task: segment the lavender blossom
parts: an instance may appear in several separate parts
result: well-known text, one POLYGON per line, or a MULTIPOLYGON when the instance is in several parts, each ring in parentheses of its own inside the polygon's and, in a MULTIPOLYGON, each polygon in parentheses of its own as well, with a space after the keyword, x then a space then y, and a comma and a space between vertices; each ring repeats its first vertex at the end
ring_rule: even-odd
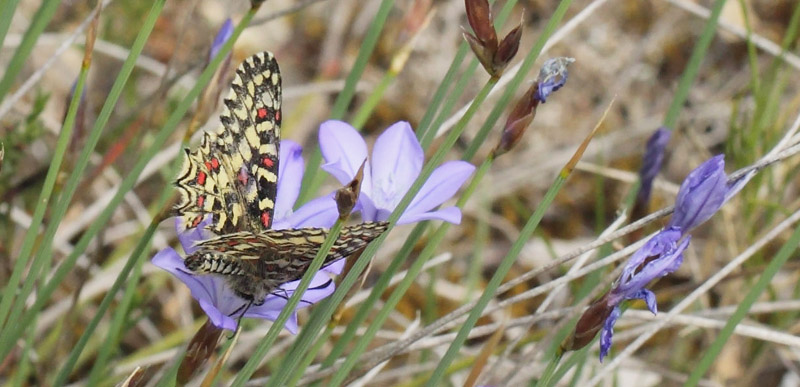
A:
MULTIPOLYGON (((371 158, 365 165, 363 181, 356 209, 360 210, 365 221, 386 221, 420 173, 424 160, 424 153, 408 122, 398 122, 389 127, 376 141, 371 158)), ((461 211, 454 206, 436 210, 438 206, 453 196, 474 170, 474 166, 464 161, 448 161, 436 168, 399 219, 398 224, 437 219, 456 224, 460 223, 461 211)), ((323 123, 320 128, 319 139, 321 151, 326 163, 322 167, 344 185, 351 181, 367 156, 367 146, 360 134, 346 122, 332 120, 323 123)), ((306 206, 318 217, 335 220, 338 214, 335 203, 323 197, 312 206, 313 201, 306 206)))
POLYGON ((659 127, 649 139, 646 146, 641 167, 639 173, 641 184, 637 199, 640 204, 644 206, 649 202, 652 190, 653 181, 661 169, 664 157, 664 152, 666 147, 669 142, 672 131, 665 127, 659 127))
POLYGON ((613 327, 620 313, 619 306, 623 300, 642 299, 653 314, 657 314, 656 295, 644 287, 655 279, 662 277, 677 270, 683 260, 683 252, 688 246, 691 237, 686 237, 680 242, 682 235, 680 230, 673 228, 668 228, 658 233, 631 257, 625 266, 621 275, 604 300, 606 304, 606 310, 610 309, 611 313, 605 320, 601 334, 600 345, 601 345, 600 360, 604 358, 610 349, 613 332, 613 327))
MULTIPOLYGON (((169 247, 157 253, 152 260, 153 264, 169 272, 187 285, 194 297, 208 316, 213 325, 223 329, 233 330, 237 329, 237 320, 240 316, 265 319, 275 321, 299 284, 299 280, 286 283, 280 286, 281 291, 267 296, 262 305, 252 305, 248 308, 249 302, 237 296, 226 283, 223 277, 215 275, 195 275, 185 269, 183 259, 177 251, 169 247)), ((334 223, 325 224, 317 219, 313 222, 304 216, 295 215, 308 213, 307 205, 299 209, 297 213, 292 213, 292 207, 299 193, 303 169, 302 149, 300 145, 288 140, 282 140, 280 149, 277 198, 275 205, 273 229, 304 227, 330 227, 334 223)), ((327 297, 334 292, 335 287, 328 273, 339 274, 344 263, 335 263, 316 273, 298 305, 298 309, 309 306, 327 297)), ((196 228, 182 232, 178 230, 179 239, 187 255, 196 251, 196 243, 214 236, 204 228, 210 221, 209 217, 196 228)), ((298 330, 296 311, 286 322, 285 328, 294 334, 298 330)), ((176 219, 176 228, 182 223, 176 219)))
POLYGON ((676 201, 674 212, 668 226, 678 228, 686 232, 707 220, 716 213, 725 201, 727 188, 727 179, 724 169, 724 155, 717 155, 702 164, 690 173, 681 185, 676 201))
POLYGON ((225 21, 218 32, 209 50, 208 59, 209 62, 215 57, 223 45, 229 40, 232 35, 233 31, 233 25, 232 20, 229 18, 225 20, 225 21))
POLYGON ((741 189, 756 172, 751 172, 730 183, 724 171, 724 155, 718 155, 706 161, 689 174, 682 184, 677 197, 673 216, 665 229, 661 230, 630 258, 618 280, 613 284, 611 290, 591 305, 581 317, 572 336, 562 343, 563 350, 573 350, 581 348, 589 343, 600 330, 600 361, 606 356, 611 346, 614 325, 621 312, 619 305, 622 301, 632 299, 643 299, 652 313, 657 314, 656 294, 644 287, 650 282, 675 271, 682 263, 684 250, 688 247, 691 237, 688 232, 711 217, 721 206, 741 189))
POLYGON ((574 58, 564 57, 558 57, 547 60, 543 65, 538 76, 538 89, 535 97, 543 103, 545 103, 547 98, 553 93, 565 85, 568 77, 568 66, 576 60, 574 58))

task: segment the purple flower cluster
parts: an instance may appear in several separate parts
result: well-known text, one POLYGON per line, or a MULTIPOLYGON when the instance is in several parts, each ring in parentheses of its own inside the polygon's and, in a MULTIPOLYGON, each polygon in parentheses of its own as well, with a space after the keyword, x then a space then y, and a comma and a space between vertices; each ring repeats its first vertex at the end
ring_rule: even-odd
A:
MULTIPOLYGON (((424 161, 424 154, 409 124, 400 121, 388 128, 377 140, 371 158, 365 167, 362 191, 355 209, 365 221, 386 220, 419 175, 424 161)), ((186 270, 181 255, 171 247, 157 253, 151 262, 171 273, 187 285, 213 324, 219 328, 236 330, 238 316, 244 311, 243 316, 272 320, 276 319, 298 285, 299 280, 282 284, 280 294, 268 296, 261 305, 245 306, 249 303, 234 294, 222 277, 214 275, 195 275, 186 270)), ((312 200, 293 212, 293 208, 300 191, 304 167, 301 145, 284 139, 280 146, 277 196, 275 201, 273 229, 309 227, 332 227, 339 215, 332 193, 312 200)), ((436 208, 453 196, 474 170, 474 165, 461 161, 451 161, 439 166, 425 183, 401 217, 398 224, 437 219, 458 224, 461 219, 461 211, 456 207, 436 208)), ((361 164, 367 157, 366 142, 349 124, 338 121, 326 121, 320 128, 320 146, 326 162, 323 168, 344 184, 352 180, 361 164)), ((315 275, 308 290, 304 293, 298 308, 306 307, 323 299, 333 293, 334 287, 330 274, 339 274, 345 262, 341 261, 326 267, 315 275)), ((185 252, 191 254, 196 243, 214 236, 204 229, 205 222, 196 228, 185 232, 178 230, 179 238, 185 252)), ((287 322, 286 328, 294 334, 297 330, 296 311, 287 322)))
MULTIPOLYGON (((625 266, 622 273, 612 286, 611 290, 592 305, 579 320, 575 335, 584 346, 588 342, 584 340, 593 336, 597 329, 601 330, 600 343, 600 361, 607 355, 612 343, 613 328, 617 319, 621 313, 620 307, 621 301, 633 299, 643 299, 651 313, 657 314, 656 294, 644 287, 650 282, 677 270, 683 260, 683 252, 687 248, 691 238, 689 231, 707 220, 720 209, 723 204, 739 191, 753 175, 752 173, 730 183, 724 171, 724 155, 718 155, 706 161, 689 174, 682 184, 676 200, 674 213, 666 227, 645 243, 643 247, 634 253, 625 266), (597 325, 602 321, 602 327, 597 325)), ((577 341, 570 349, 579 348, 577 341)))

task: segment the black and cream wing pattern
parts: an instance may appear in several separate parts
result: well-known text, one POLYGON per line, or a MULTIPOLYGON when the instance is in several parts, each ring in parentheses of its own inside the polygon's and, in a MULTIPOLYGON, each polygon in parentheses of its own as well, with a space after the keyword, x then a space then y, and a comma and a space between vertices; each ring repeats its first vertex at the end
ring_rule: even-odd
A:
MULTIPOLYGON (((210 219, 206 228, 217 236, 197 244, 197 250, 184 261, 186 268, 197 274, 225 275, 227 282, 239 296, 257 303, 283 283, 301 278, 322 244, 328 231, 320 228, 303 228, 284 230, 271 230, 277 191, 281 114, 281 80, 279 67, 272 53, 263 52, 246 59, 237 69, 220 116, 222 126, 215 131, 205 133, 199 146, 193 151, 185 149, 183 166, 175 182, 181 198, 175 209, 185 229, 197 228, 205 219, 210 219)), ((327 257, 326 264, 349 256, 383 233, 387 227, 386 222, 368 222, 344 228, 327 257)))

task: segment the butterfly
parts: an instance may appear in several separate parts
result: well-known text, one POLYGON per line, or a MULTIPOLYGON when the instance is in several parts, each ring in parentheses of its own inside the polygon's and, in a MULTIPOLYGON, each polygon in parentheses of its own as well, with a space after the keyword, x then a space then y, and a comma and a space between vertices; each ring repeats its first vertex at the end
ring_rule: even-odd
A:
MULTIPOLYGON (((271 229, 277 191, 281 114, 281 79, 279 67, 272 53, 262 52, 249 57, 237 69, 220 116, 222 127, 205 133, 199 146, 194 150, 185 149, 183 166, 175 182, 180 198, 173 211, 181 218, 185 229, 197 228, 204 219, 211 218, 206 230, 213 232, 216 236, 198 243, 196 251, 185 258, 184 266, 196 275, 222 275, 235 294, 255 305, 261 305, 268 294, 276 294, 281 284, 299 279, 305 274, 329 232, 323 228, 271 229)), ((344 228, 325 259, 326 265, 355 253, 386 231, 388 222, 366 222, 344 228)))

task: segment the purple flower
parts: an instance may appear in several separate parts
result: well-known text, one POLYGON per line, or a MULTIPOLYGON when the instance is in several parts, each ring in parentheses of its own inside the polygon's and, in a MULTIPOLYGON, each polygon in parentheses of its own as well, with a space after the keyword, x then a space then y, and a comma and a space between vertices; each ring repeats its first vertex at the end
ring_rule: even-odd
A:
MULTIPOLYGON (((377 139, 370 159, 365 166, 364 176, 356 209, 360 209, 364 221, 381 221, 387 219, 419 175, 424 161, 424 153, 408 122, 398 122, 389 127, 377 139)), ((453 196, 474 170, 474 166, 464 161, 448 161, 436 168, 399 219, 398 224, 437 219, 457 224, 461 221, 461 212, 456 206, 434 209, 453 196)), ((344 185, 351 181, 361 165, 367 158, 367 146, 360 134, 351 126, 344 122, 331 120, 323 123, 320 128, 319 139, 322 154, 326 162, 322 167, 344 185)), ((335 219, 338 215, 334 201, 320 198, 321 202, 315 203, 317 216, 335 219)))
POLYGON ((684 250, 688 247, 691 238, 688 231, 710 218, 724 203, 741 190, 744 185, 754 176, 754 170, 729 183, 724 171, 724 155, 717 155, 702 164, 689 174, 682 184, 677 197, 673 216, 665 229, 661 230, 630 258, 618 280, 613 284, 611 290, 591 305, 580 318, 572 336, 561 345, 564 350, 574 350, 582 348, 590 342, 597 332, 601 330, 600 343, 600 361, 606 356, 611 346, 614 325, 621 313, 619 305, 622 301, 632 299, 643 299, 652 313, 657 314, 656 294, 644 287, 650 282, 673 272, 682 264, 684 250))
POLYGON ((624 268, 620 278, 616 281, 607 295, 602 299, 606 305, 605 310, 611 310, 603 325, 600 342, 601 347, 600 360, 604 358, 610 349, 614 325, 621 312, 619 306, 622 301, 633 299, 642 299, 653 314, 657 313, 656 295, 645 287, 648 283, 675 271, 682 263, 684 251, 688 246, 691 237, 687 236, 681 242, 682 232, 674 228, 668 228, 658 233, 631 257, 624 268))
POLYGON ((690 173, 681 185, 676 201, 674 212, 667 227, 677 227, 685 233, 708 219, 717 212, 724 202, 729 198, 728 193, 727 177, 724 171, 724 155, 717 155, 702 164, 690 173))
POLYGON ((223 45, 229 40, 232 35, 233 31, 233 25, 232 20, 229 18, 225 20, 225 21, 218 32, 209 50, 208 61, 210 62, 217 54, 223 45))
MULTIPOLYGON (((169 247, 157 253, 152 260, 152 263, 169 272, 185 283, 215 326, 224 329, 235 330, 239 316, 265 319, 275 321, 293 293, 300 281, 293 281, 281 285, 282 292, 266 296, 263 304, 246 307, 249 302, 236 296, 226 283, 223 277, 215 275, 195 275, 185 269, 183 259, 177 251, 169 247)), ((318 221, 313 222, 301 215, 308 212, 307 205, 293 213, 292 207, 299 193, 304 163, 301 155, 302 149, 300 145, 288 140, 282 140, 280 149, 277 198, 275 205, 273 228, 320 227, 329 227, 334 223, 322 224, 318 221)), ((334 292, 335 287, 329 273, 338 274, 343 266, 343 261, 326 267, 314 276, 297 309, 309 306, 325 298, 334 292)), ((193 253, 197 242, 208 239, 213 235, 204 228, 210 222, 210 217, 194 229, 182 231, 178 230, 179 239, 185 252, 189 254, 193 253)), ((293 333, 297 332, 297 316, 294 312, 284 327, 293 333)), ((176 229, 181 222, 176 221, 176 229)))
POLYGON ((646 205, 650 199, 652 189, 652 185, 656 175, 660 172, 664 157, 664 152, 672 133, 667 127, 660 127, 655 132, 648 140, 643 158, 642 165, 639 172, 641 184, 637 199, 642 205, 646 205))
POLYGON ((547 98, 554 92, 561 88, 566 83, 568 75, 567 67, 576 60, 568 57, 559 57, 549 59, 543 64, 538 77, 538 90, 535 97, 545 104, 547 98))

